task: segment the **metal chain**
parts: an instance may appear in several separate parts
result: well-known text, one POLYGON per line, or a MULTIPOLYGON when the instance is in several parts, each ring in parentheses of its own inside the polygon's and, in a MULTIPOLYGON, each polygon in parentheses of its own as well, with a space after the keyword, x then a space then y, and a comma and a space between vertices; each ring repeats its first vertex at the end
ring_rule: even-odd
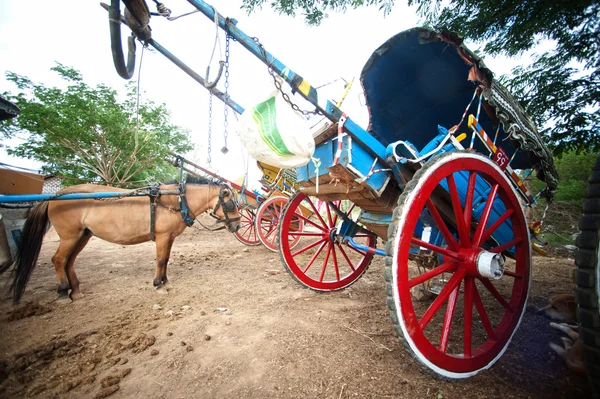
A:
POLYGON ((264 60, 267 65, 269 74, 271 75, 274 81, 274 85, 281 94, 283 98, 291 107, 294 111, 302 113, 304 116, 315 115, 320 115, 321 113, 317 108, 313 111, 301 110, 298 105, 292 102, 288 94, 283 91, 281 82, 277 78, 276 74, 272 67, 272 63, 269 63, 266 51, 264 47, 257 37, 251 38, 256 42, 260 49, 264 60))
POLYGON ((224 154, 228 152, 227 144, 228 132, 228 107, 227 103, 229 102, 228 87, 229 89, 229 66, 230 44, 230 37, 229 33, 226 33, 225 59, 224 64, 224 72, 225 76, 224 89, 224 134, 224 146, 221 150, 224 154))
POLYGON ((207 162, 209 166, 211 163, 211 145, 212 123, 212 102, 213 96, 212 92, 209 92, 209 102, 208 123, 208 143, 207 162))

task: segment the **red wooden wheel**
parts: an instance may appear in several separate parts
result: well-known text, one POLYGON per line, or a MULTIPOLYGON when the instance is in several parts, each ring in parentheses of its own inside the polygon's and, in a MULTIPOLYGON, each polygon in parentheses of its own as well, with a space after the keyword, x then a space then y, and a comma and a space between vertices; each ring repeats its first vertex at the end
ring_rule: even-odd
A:
POLYGON ((261 243, 256 233, 255 226, 256 210, 250 207, 245 207, 239 211, 241 218, 240 223, 240 227, 238 231, 234 233, 234 236, 241 242, 246 245, 251 246, 255 246, 261 243))
POLYGON ((452 152, 433 159, 417 172, 399 199, 394 215, 396 227, 390 239, 393 243, 388 249, 386 279, 388 286, 388 304, 397 331, 408 350, 424 365, 439 375, 449 378, 466 378, 490 367, 505 351, 524 314, 530 280, 531 249, 528 229, 517 194, 503 172, 489 159, 474 153, 452 152), (442 263, 426 271, 417 267, 409 258, 410 248, 424 248, 441 257, 442 263), (428 302, 419 302, 411 297, 411 288, 428 281, 436 281, 439 294, 428 302), (435 245, 421 239, 420 232, 424 225, 441 232, 444 243, 435 245))
MULTIPOLYGON (((282 219, 279 225, 278 239, 280 256, 284 265, 288 271, 300 284, 317 291, 333 291, 343 289, 354 283, 365 272, 373 257, 373 253, 357 250, 342 242, 337 232, 342 219, 328 202, 319 213, 315 200, 300 192, 289 200, 287 207, 283 211, 282 219), (294 238, 301 238, 295 249, 290 244, 294 238), (305 216, 307 212, 302 213, 302 209, 309 210, 313 214, 309 217, 305 216), (304 223, 304 229, 297 228, 300 222, 304 223)), ((376 244, 376 237, 371 234, 359 233, 353 238, 357 243, 374 248, 376 244)), ((354 204, 349 205, 346 210, 338 201, 337 206, 350 218, 354 204)))
MULTIPOLYGON (((274 252, 278 252, 277 237, 277 231, 280 218, 283 210, 288 201, 288 197, 278 197, 280 196, 270 198, 261 205, 258 211, 256 219, 256 229, 258 238, 266 248, 274 252)), ((299 242, 300 238, 299 236, 293 236, 289 238, 291 239, 290 246, 292 248, 299 242)), ((301 231, 304 224, 301 220, 295 219, 294 218, 293 223, 301 231)))

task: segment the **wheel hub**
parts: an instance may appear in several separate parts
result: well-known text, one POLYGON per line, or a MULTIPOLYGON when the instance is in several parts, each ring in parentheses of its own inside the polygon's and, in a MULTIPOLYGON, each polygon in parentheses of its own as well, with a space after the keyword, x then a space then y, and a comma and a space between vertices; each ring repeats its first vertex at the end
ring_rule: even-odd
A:
POLYGON ((338 229, 334 227, 335 228, 331 228, 328 235, 329 237, 330 242, 336 242, 341 243, 341 238, 342 238, 338 233, 338 229))
POLYGON ((477 270, 479 274, 483 277, 489 278, 495 280, 499 280, 503 276, 504 270, 504 266, 505 262, 504 257, 500 254, 489 252, 484 250, 479 253, 477 260, 477 270))
POLYGON ((459 267, 466 270, 468 276, 478 278, 486 278, 494 280, 498 280, 502 278, 504 272, 505 258, 500 254, 490 252, 480 249, 463 249, 459 252, 460 260, 459 267))

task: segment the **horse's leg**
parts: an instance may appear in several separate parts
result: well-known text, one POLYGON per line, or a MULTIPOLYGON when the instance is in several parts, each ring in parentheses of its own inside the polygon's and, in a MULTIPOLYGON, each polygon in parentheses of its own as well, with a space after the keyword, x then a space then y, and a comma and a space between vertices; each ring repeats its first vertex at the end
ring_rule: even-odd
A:
POLYGON ((90 234, 84 234, 77 243, 66 263, 66 272, 67 276, 71 289, 71 299, 74 301, 83 298, 84 295, 80 292, 79 285, 79 281, 77 277, 75 272, 74 267, 75 260, 78 255, 84 248, 90 240, 91 236, 90 234))
POLYGON ((79 241, 81 237, 80 236, 72 238, 61 238, 58 249, 52 259, 55 269, 59 285, 57 290, 58 294, 57 302, 62 303, 67 303, 71 301, 68 295, 69 286, 69 282, 67 278, 65 267, 70 256, 79 241))
POLYGON ((167 274, 167 270, 173 243, 175 238, 171 237, 169 239, 166 251, 166 257, 162 271, 162 278, 163 284, 166 289, 170 289, 171 285, 168 279, 167 274))
POLYGON ((164 293, 166 292, 165 285, 168 281, 166 273, 168 263, 171 249, 174 239, 175 238, 171 238, 169 234, 158 236, 156 238, 156 267, 155 276, 153 284, 157 288, 159 292, 164 293))

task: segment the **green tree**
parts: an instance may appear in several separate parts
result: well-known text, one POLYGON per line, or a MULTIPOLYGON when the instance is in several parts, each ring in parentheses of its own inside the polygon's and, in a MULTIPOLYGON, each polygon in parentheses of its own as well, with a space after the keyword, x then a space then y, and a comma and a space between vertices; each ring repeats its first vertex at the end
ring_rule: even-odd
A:
MULTIPOLYGON (((425 20, 425 24, 437 29, 450 29, 482 45, 483 55, 503 55, 517 57, 532 49, 544 40, 550 40, 554 45, 550 50, 535 55, 531 64, 513 69, 511 76, 502 77, 503 81, 537 123, 540 131, 557 155, 569 150, 582 151, 600 151, 600 2, 593 0, 551 1, 537 0, 408 0, 408 5, 418 5, 418 12, 425 20)), ((269 4, 278 12, 293 15, 299 8, 309 24, 319 24, 327 11, 343 11, 348 7, 375 5, 388 12, 394 4, 394 0, 328 0, 322 1, 288 0, 274 0, 269 4)), ((244 8, 249 11, 262 6, 266 0, 244 0, 244 8)))
POLYGON ((102 84, 92 87, 86 84, 78 71, 58 63, 53 68, 67 83, 66 88, 48 87, 12 72, 6 72, 7 79, 16 85, 19 94, 3 93, 5 97, 16 104, 23 111, 17 118, 0 123, 0 131, 5 138, 21 137, 24 142, 8 150, 9 154, 37 160, 44 163, 44 171, 57 173, 69 178, 94 180, 110 185, 121 185, 128 182, 172 176, 173 168, 166 160, 169 151, 184 152, 191 149, 188 132, 170 123, 170 116, 164 104, 157 105, 147 100, 139 100, 139 125, 138 120, 136 86, 130 83, 127 87, 127 95, 125 101, 120 101, 115 90, 102 84))
MULTIPOLYGON (((595 162, 597 155, 594 153, 577 153, 573 151, 564 153, 559 157, 554 157, 554 163, 560 177, 557 190, 554 198, 555 202, 567 203, 568 202, 576 204, 579 207, 584 196, 588 181, 589 174, 595 162)), ((534 193, 546 187, 541 181, 535 179, 531 180, 534 186, 534 193)))

